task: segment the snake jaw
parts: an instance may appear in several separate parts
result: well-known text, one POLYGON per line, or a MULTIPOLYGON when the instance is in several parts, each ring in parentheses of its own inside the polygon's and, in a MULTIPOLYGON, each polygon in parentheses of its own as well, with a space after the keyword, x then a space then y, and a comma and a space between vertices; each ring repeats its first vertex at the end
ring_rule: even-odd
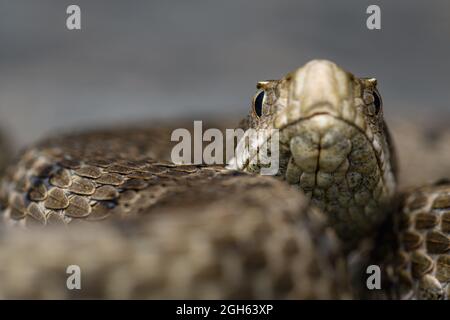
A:
POLYGON ((385 216, 385 209, 389 202, 391 193, 385 180, 383 169, 379 164, 376 152, 367 138, 357 127, 329 114, 319 114, 307 119, 301 120, 285 128, 280 135, 280 144, 288 148, 279 147, 286 152, 280 157, 289 159, 285 166, 280 166, 281 174, 286 181, 301 188, 314 204, 327 214, 330 224, 334 227, 341 238, 352 246, 375 229, 385 216))

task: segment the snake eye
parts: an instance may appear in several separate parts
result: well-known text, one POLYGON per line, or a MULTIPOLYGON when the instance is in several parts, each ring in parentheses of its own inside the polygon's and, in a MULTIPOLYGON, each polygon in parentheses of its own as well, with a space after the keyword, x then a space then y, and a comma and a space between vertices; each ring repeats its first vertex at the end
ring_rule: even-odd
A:
POLYGON ((378 114, 380 111, 382 107, 382 102, 380 94, 379 95, 378 91, 374 90, 373 93, 374 101, 373 103, 375 107, 375 114, 378 114))
POLYGON ((260 91, 255 97, 253 103, 253 110, 257 117, 261 117, 262 116, 264 97, 265 97, 265 93, 264 91, 260 91))

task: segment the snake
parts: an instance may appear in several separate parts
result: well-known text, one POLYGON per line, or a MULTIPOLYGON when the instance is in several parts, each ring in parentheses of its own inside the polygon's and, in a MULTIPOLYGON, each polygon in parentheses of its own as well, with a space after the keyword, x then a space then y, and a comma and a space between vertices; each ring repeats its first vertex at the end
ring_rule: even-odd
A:
POLYGON ((256 129, 268 134, 263 144, 259 139, 251 151, 231 159, 229 166, 217 164, 178 164, 170 161, 170 133, 182 123, 113 127, 57 134, 29 146, 8 163, 0 185, 0 298, 80 298, 297 299, 342 299, 363 298, 412 299, 450 299, 450 182, 444 181, 403 190, 398 187, 399 169, 395 147, 383 115, 383 103, 375 78, 359 78, 329 60, 313 60, 278 80, 259 81, 248 114, 236 127, 243 130, 256 129), (383 286, 374 293, 366 291, 366 280, 358 278, 360 271, 373 264, 380 266, 383 286), (265 165, 260 160, 262 151, 274 141, 278 142, 278 170, 272 176, 262 174, 265 165), (66 286, 66 267, 77 264, 82 271, 82 290, 68 290, 66 286))

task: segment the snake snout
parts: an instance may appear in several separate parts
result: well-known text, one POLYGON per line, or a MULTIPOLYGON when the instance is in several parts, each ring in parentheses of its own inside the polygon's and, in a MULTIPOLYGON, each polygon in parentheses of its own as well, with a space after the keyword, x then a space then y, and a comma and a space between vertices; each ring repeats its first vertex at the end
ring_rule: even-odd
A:
POLYGON ((352 107, 347 103, 353 99, 353 76, 340 68, 335 64, 326 60, 313 60, 301 68, 290 74, 287 78, 289 82, 288 91, 288 97, 286 107, 276 120, 275 125, 280 128, 302 119, 306 119, 321 114, 327 114, 336 117, 341 116, 344 108, 352 107))

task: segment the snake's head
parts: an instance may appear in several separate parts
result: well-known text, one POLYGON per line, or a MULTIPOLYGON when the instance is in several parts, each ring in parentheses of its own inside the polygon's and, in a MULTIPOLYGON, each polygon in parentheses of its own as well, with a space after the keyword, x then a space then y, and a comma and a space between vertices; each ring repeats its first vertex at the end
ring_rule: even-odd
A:
MULTIPOLYGON (((357 238, 372 230, 382 219, 385 206, 394 194, 395 184, 393 157, 389 136, 383 118, 382 100, 377 88, 377 81, 373 78, 358 78, 328 60, 313 60, 302 67, 288 74, 280 80, 261 81, 257 85, 258 90, 253 99, 252 109, 247 119, 247 127, 257 129, 278 129, 279 137, 279 175, 290 183, 298 186, 311 198, 313 202, 327 213, 331 222, 343 238, 357 238)), ((243 169, 252 172, 258 172, 261 166, 243 163, 243 169)))

